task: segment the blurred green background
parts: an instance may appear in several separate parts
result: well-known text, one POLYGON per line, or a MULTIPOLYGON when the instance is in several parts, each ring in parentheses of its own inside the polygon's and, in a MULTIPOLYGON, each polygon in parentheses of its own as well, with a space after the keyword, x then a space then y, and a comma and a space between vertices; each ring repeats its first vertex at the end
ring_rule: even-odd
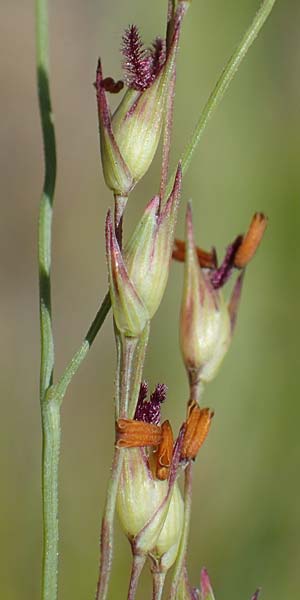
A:
MULTIPOLYGON (((217 600, 248 600, 257 586, 263 586, 262 600, 277 600, 300 597, 299 422, 299 244, 300 52, 299 33, 300 5, 298 0, 279 1, 207 130, 183 184, 183 204, 192 196, 198 242, 206 248, 215 243, 220 253, 236 234, 245 231, 254 210, 264 210, 270 218, 266 238, 247 274, 235 340, 217 378, 206 390, 205 403, 216 410, 212 431, 197 461, 189 552, 189 570, 192 583, 198 584, 200 568, 205 565, 210 573, 217 600)), ((39 343, 36 243, 38 202, 43 178, 42 146, 35 83, 33 3, 16 0, 3 0, 1 7, 1 194, 2 198, 0 246, 1 266, 1 469, 0 520, 1 558, 0 597, 6 600, 35 600, 40 592, 41 534, 40 471, 41 438, 38 395, 39 343)), ((99 157, 95 94, 92 86, 97 58, 101 53, 106 75, 120 76, 119 40, 124 27, 133 22, 139 25, 147 43, 164 31, 165 5, 163 1, 54 0, 50 3, 52 90, 57 132, 58 176, 54 219, 53 296, 57 374, 76 350, 106 290, 103 223, 112 200, 103 183, 99 157)), ((99 528, 113 445, 113 389, 115 354, 110 316, 68 392, 62 411, 63 434, 60 473, 60 599, 93 599, 97 574, 99 528)), ((194 1, 185 22, 180 50, 172 157, 173 166, 225 61, 255 14, 259 0, 194 1)), ((166 381, 170 395, 163 411, 177 427, 181 422, 188 389, 178 347, 178 317, 182 279, 182 265, 174 264, 162 306, 154 321, 145 372, 151 386, 166 381)), ((158 188, 160 156, 134 192, 128 208, 125 230, 130 233, 145 204, 158 188)), ((130 559, 128 543, 118 530, 111 599, 123 600, 128 580, 130 559)), ((147 598, 149 579, 146 575, 139 598, 147 598)), ((184 206, 177 231, 182 237, 184 206)))

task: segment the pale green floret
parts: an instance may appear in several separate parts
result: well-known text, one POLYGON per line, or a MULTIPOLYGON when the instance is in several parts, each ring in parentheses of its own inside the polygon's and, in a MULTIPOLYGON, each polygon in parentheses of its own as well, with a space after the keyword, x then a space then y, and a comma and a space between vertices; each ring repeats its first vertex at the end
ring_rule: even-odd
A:
MULTIPOLYGON (((133 448, 124 450, 124 459, 117 499, 117 509, 122 526, 126 534, 131 538, 133 538, 140 533, 164 499, 167 493, 168 487, 167 481, 163 481, 155 480, 150 474, 141 454, 141 450, 137 448, 133 448)), ((162 523, 157 523, 155 531, 150 531, 148 537, 156 540, 162 527, 162 523)), ((143 541, 144 551, 149 551, 153 546, 152 542, 148 545, 148 539, 143 541)))
POLYGON ((141 179, 148 169, 154 157, 159 141, 161 133, 164 112, 166 79, 164 70, 157 79, 145 92, 139 92, 130 89, 126 92, 122 101, 112 118, 112 126, 114 134, 120 153, 124 160, 134 181, 137 182, 141 179))
POLYGON ((153 554, 160 559, 160 571, 167 571, 174 563, 176 559, 182 531, 184 514, 184 505, 181 493, 176 481, 172 494, 171 500, 166 518, 162 529, 157 541, 153 554))
POLYGON ((105 127, 101 126, 101 131, 100 142, 103 172, 106 184, 115 194, 127 196, 134 185, 132 177, 123 160, 117 147, 112 142, 110 135, 105 127))
POLYGON ((228 349, 231 339, 231 327, 229 311, 220 291, 213 288, 208 274, 201 269, 196 252, 193 235, 191 206, 187 209, 186 232, 186 255, 183 292, 180 322, 180 343, 184 362, 188 372, 205 382, 212 381, 228 349))
POLYGON ((146 554, 150 554, 162 560, 162 569, 167 570, 175 561, 181 534, 183 519, 183 503, 180 491, 176 482, 168 497, 168 481, 161 481, 153 478, 142 456, 140 449, 132 448, 124 451, 124 460, 117 498, 117 509, 121 524, 126 534, 131 541, 135 541, 137 551, 146 554))
POLYGON ((159 306, 167 284, 174 236, 174 230, 178 209, 179 193, 175 192, 170 198, 166 207, 158 217, 159 198, 155 197, 148 205, 142 218, 135 230, 125 249, 125 261, 129 276, 141 300, 146 307, 151 320, 159 306))
POLYGON ((222 296, 218 293, 214 293, 214 290, 207 291, 207 284, 199 284, 198 291, 193 299, 189 298, 189 304, 183 304, 181 314, 180 340, 182 352, 187 369, 199 371, 200 379, 204 382, 210 381, 214 378, 223 359, 228 349, 231 338, 231 332, 230 319, 227 307, 222 296))

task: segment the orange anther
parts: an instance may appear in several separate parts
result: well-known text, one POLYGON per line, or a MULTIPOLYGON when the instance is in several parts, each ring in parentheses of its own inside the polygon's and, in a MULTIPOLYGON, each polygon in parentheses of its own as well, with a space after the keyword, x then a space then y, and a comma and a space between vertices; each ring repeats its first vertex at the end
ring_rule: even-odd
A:
POLYGON ((241 269, 245 267, 250 261, 253 257, 260 244, 267 226, 268 218, 262 213, 255 213, 253 217, 249 228, 243 239, 241 244, 238 249, 234 258, 234 266, 241 269))
POLYGON ((172 258, 180 262, 184 262, 185 260, 185 242, 181 240, 177 239, 174 240, 174 245, 172 254, 172 258))
MULTIPOLYGON (((196 246, 197 258, 198 256, 199 265, 203 268, 209 268, 211 269, 216 267, 216 259, 215 252, 208 252, 196 246)), ((174 247, 172 255, 172 258, 180 262, 185 262, 186 245, 184 241, 175 238, 174 243, 174 247)))
POLYGON ((155 454, 156 464, 156 468, 155 472, 157 479, 164 480, 168 478, 170 468, 172 460, 174 439, 173 438, 173 434, 171 426, 168 420, 162 423, 161 430, 161 440, 159 445, 155 454))
POLYGON ((161 441, 162 433, 161 427, 157 425, 146 423, 142 421, 127 419, 119 419, 116 423, 116 446, 119 448, 127 448, 151 446, 159 446, 161 441))
POLYGON ((195 458, 200 448, 206 439, 214 413, 207 408, 200 409, 199 404, 192 404, 189 409, 188 417, 186 423, 186 429, 183 441, 181 456, 182 459, 190 460, 195 458))

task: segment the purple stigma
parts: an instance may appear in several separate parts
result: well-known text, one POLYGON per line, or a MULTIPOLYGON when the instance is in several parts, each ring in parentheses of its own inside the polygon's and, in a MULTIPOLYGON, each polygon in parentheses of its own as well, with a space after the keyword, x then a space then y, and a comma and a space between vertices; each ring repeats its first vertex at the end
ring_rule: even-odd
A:
POLYGON ((156 78, 161 68, 164 64, 166 59, 166 44, 164 39, 157 37, 154 41, 150 50, 152 62, 151 68, 154 79, 156 78))
POLYGON ((148 386, 146 382, 142 382, 140 390, 139 397, 135 414, 134 419, 148 423, 159 425, 161 416, 161 404, 166 398, 167 386, 163 384, 158 384, 153 392, 150 397, 150 401, 146 399, 148 391, 148 386))
POLYGON ((123 63, 123 68, 125 72, 125 81, 127 86, 138 91, 145 91, 150 86, 154 79, 154 76, 152 70, 152 64, 153 60, 149 51, 145 47, 141 39, 138 29, 135 25, 131 25, 124 33, 122 39, 122 45, 121 50, 124 58, 123 63))
POLYGON ((132 25, 123 33, 121 50, 123 55, 123 68, 125 72, 125 83, 130 88, 143 92, 154 82, 166 60, 166 47, 165 40, 159 37, 155 39, 150 49, 146 48, 143 43, 138 28, 134 25, 132 25))
POLYGON ((232 273, 234 266, 234 259, 237 251, 240 246, 244 236, 239 235, 234 241, 234 242, 227 247, 225 256, 221 266, 212 272, 211 279, 212 286, 216 289, 223 287, 230 277, 232 273))

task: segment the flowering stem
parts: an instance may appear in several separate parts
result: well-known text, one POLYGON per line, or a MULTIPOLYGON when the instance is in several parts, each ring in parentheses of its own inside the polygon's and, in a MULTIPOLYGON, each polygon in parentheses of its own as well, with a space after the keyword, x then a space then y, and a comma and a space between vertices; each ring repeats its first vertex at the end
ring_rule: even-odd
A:
POLYGON ((128 600, 134 600, 136 595, 139 579, 147 557, 146 555, 137 554, 133 554, 132 567, 131 575, 128 593, 128 600))
MULTIPOLYGON (((185 174, 190 164, 192 157, 204 131, 211 117, 223 98, 223 97, 240 66, 249 49, 259 33, 265 22, 271 12, 276 0, 263 0, 263 1, 252 22, 224 69, 214 89, 206 103, 198 121, 188 144, 181 157, 182 165, 182 173, 185 174)), ((175 173, 173 173, 166 188, 165 197, 168 197, 173 186, 175 173)))
MULTIPOLYGON (((115 389, 115 395, 116 417, 120 416, 126 418, 128 415, 128 407, 137 403, 149 331, 149 326, 146 327, 140 339, 136 338, 128 338, 116 332, 117 362, 117 369, 115 389)), ((96 595, 96 600, 105 600, 107 596, 109 582, 113 556, 114 518, 118 488, 123 462, 123 455, 124 449, 115 448, 113 461, 110 479, 108 485, 106 500, 102 522, 100 548, 101 554, 96 595)))
POLYGON ((185 562, 189 531, 191 513, 192 499, 192 470, 193 466, 192 462, 189 462, 185 470, 184 500, 184 518, 182 534, 179 549, 175 566, 174 573, 169 595, 169 600, 175 600, 180 579, 185 562))

